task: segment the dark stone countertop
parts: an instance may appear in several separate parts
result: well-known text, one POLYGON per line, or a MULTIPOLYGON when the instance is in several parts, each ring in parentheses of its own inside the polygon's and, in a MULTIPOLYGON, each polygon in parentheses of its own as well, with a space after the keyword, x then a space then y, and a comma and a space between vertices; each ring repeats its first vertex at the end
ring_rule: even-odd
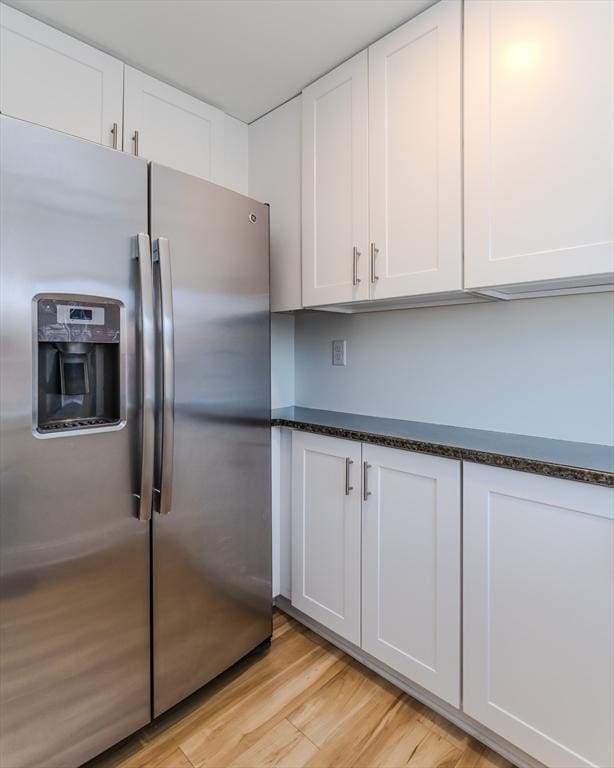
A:
POLYGON ((272 410, 272 426, 282 426, 309 432, 468 461, 572 480, 614 487, 614 447, 609 446, 466 428, 314 409, 294 406, 272 410))

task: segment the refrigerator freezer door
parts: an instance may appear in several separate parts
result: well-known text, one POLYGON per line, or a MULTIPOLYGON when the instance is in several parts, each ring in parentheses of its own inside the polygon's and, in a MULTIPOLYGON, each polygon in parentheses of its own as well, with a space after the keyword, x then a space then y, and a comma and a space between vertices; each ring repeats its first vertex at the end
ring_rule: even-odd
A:
MULTIPOLYGON (((271 635, 270 435, 269 286, 268 207, 207 182, 154 164, 151 168, 151 239, 167 238, 173 296, 175 389, 172 501, 165 514, 153 513, 154 715, 158 715, 220 673, 271 635)), ((162 396, 159 400, 159 422, 162 426, 162 396)))
POLYGON ((0 624, 0 765, 15 768, 39 766, 75 767, 136 730, 150 719, 149 616, 149 523, 138 520, 136 500, 140 479, 140 430, 135 297, 139 295, 138 264, 135 254, 138 232, 147 232, 147 165, 142 161, 88 142, 1 116, 1 226, 2 284, 0 384, 1 393, 0 624), (39 436, 33 428, 33 403, 36 399, 33 300, 39 294, 74 294, 120 301, 120 379, 123 419, 112 427, 39 436))

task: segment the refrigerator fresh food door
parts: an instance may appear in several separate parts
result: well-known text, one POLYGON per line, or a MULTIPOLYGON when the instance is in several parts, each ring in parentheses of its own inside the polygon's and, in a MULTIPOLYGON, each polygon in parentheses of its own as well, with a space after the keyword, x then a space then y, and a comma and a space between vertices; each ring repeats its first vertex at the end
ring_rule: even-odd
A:
MULTIPOLYGON (((76 767, 150 721, 149 600, 149 509, 140 509, 135 495, 141 492, 140 355, 136 319, 142 314, 138 296, 153 289, 140 283, 139 233, 147 232, 147 165, 140 159, 34 125, 1 116, 1 327, 0 690, 0 765, 15 768, 39 766, 76 767), (95 418, 54 421, 37 429, 38 408, 48 394, 51 410, 60 404, 65 414, 80 413, 86 402, 98 410, 95 418), (41 380, 37 347, 51 360, 47 380, 41 380), (72 383, 59 375, 54 357, 70 372, 79 376, 72 383)), ((150 259, 147 234, 141 238, 141 258, 150 259)))
POLYGON ((154 715, 159 715, 224 670, 271 636, 270 428, 269 287, 268 207, 210 183, 155 164, 150 167, 151 230, 160 304, 159 333, 160 389, 157 414, 160 455, 153 521, 153 589, 154 715))

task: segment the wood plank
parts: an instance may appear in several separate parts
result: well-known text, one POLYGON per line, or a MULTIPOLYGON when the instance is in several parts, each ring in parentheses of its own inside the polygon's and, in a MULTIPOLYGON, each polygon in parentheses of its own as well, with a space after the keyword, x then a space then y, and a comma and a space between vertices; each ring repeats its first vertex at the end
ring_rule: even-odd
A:
POLYGON ((277 639, 287 632, 295 628, 297 622, 284 614, 280 612, 275 612, 273 620, 273 632, 272 639, 277 639))
POLYGON ((455 767, 456 768, 478 768, 482 755, 486 748, 476 740, 472 739, 467 745, 455 767))
POLYGON ((302 768, 318 751, 317 747, 285 718, 266 733, 230 764, 229 768, 253 768, 253 766, 276 766, 280 768, 302 768))
POLYGON ((420 708, 415 706, 417 702, 407 696, 402 696, 387 713, 374 730, 357 759, 357 765, 375 768, 395 768, 406 765, 418 746, 430 734, 430 727, 418 719, 420 708))
POLYGON ((352 662, 317 692, 288 715, 289 721, 303 732, 312 742, 321 747, 334 732, 341 730, 347 721, 352 721, 374 692, 380 679, 357 662, 352 662))
POLYGON ((320 751, 307 765, 319 768, 353 768, 358 765, 358 758, 367 745, 377 725, 394 706, 402 694, 393 686, 386 681, 379 679, 373 682, 369 689, 363 697, 361 705, 355 709, 351 718, 345 718, 339 711, 339 725, 331 731, 320 748, 320 751))
POLYGON ((509 763, 422 704, 411 698, 294 620, 276 611, 274 617, 274 638, 270 652, 243 661, 123 743, 88 764, 87 768, 263 768, 268 765, 286 768, 513 768, 509 763))
POLYGON ((455 746, 437 733, 432 730, 427 736, 416 748, 406 765, 410 768, 442 768, 455 768, 462 754, 462 750, 455 746))
MULTIPOLYGON (((149 726, 143 731, 149 743, 139 753, 140 762, 135 758, 129 768, 147 768, 151 753, 156 754, 170 745, 177 747, 185 740, 196 734, 204 734, 218 714, 247 700, 250 695, 284 676, 292 675, 297 664, 311 653, 316 651, 322 653, 323 645, 315 634, 300 626, 274 642, 274 650, 261 657, 254 657, 239 664, 149 726)), ((341 652, 337 650, 336 658, 342 656, 341 652)))
POLYGON ((431 715, 433 724, 432 728, 433 732, 444 738, 462 751, 466 749, 467 745, 472 741, 472 737, 439 714, 427 709, 426 711, 431 715))
POLYGON ((192 764, 180 748, 178 748, 155 764, 151 768, 193 768, 192 764))
POLYGON ((155 750, 148 750, 146 762, 143 762, 144 751, 134 754, 119 762, 114 764, 118 768, 135 768, 138 766, 147 766, 147 768, 194 768, 187 757, 177 745, 165 743, 155 750))
POLYGON ((316 690, 347 664, 342 652, 330 647, 312 650, 275 678, 261 685, 235 704, 224 708, 219 713, 208 719, 205 727, 181 741, 182 748, 196 767, 226 765, 259 738, 264 730, 274 725, 285 716, 284 708, 291 704, 302 694, 311 689, 316 690))

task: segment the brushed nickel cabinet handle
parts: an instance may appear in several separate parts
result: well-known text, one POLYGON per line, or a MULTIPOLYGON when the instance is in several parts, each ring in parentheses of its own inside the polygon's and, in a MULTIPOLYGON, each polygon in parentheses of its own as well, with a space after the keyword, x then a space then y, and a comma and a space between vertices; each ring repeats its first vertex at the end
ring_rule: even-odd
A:
POLYGON ((345 494, 347 497, 354 488, 350 484, 350 466, 355 462, 348 457, 346 457, 345 462, 345 494))
POLYGON ((118 125, 117 123, 113 123, 113 125, 111 129, 112 143, 112 148, 116 150, 117 149, 118 141, 118 125))
POLYGON ((361 281, 358 275, 358 260, 361 255, 361 253, 355 245, 353 248, 353 273, 352 282, 353 286, 357 286, 361 281))
POLYGON ((368 501, 368 497, 371 495, 371 491, 368 490, 368 471, 372 466, 367 461, 363 461, 363 486, 364 496, 363 494, 364 501, 368 501))
POLYGON ((134 147, 134 155, 138 157, 139 155, 139 131, 135 130, 132 138, 134 147))
POLYGON ((370 279, 371 283, 375 283, 380 278, 376 273, 376 257, 379 252, 374 243, 371 243, 370 250, 370 279))

